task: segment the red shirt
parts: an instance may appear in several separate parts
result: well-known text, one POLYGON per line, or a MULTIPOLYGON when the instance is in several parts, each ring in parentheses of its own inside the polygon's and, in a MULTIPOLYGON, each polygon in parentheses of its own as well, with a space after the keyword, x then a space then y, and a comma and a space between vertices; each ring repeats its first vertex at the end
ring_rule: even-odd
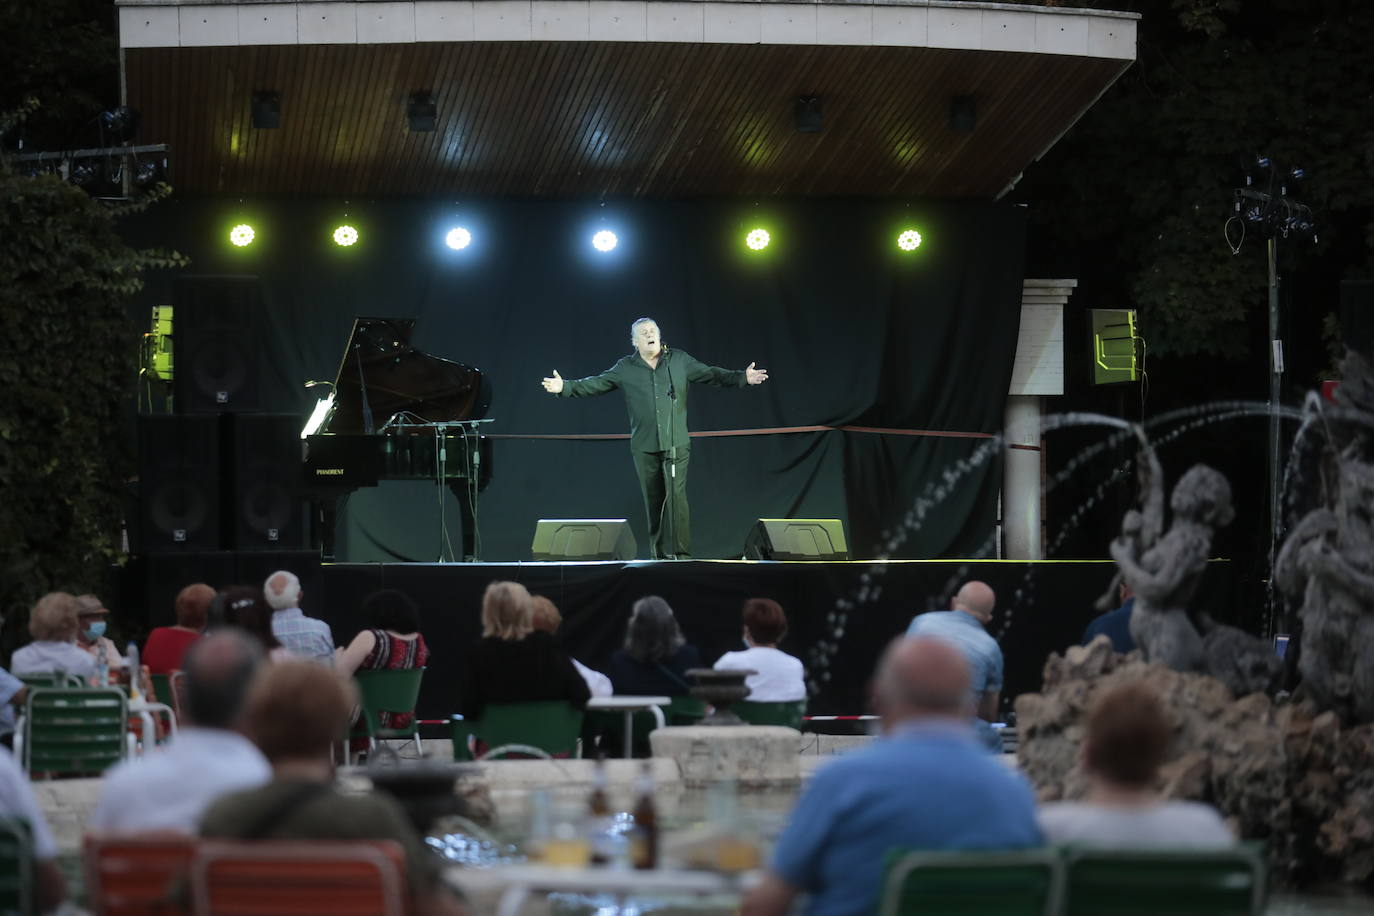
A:
POLYGON ((151 674, 167 674, 181 669, 183 657, 190 645, 200 637, 199 633, 172 627, 160 627, 152 630, 145 645, 141 662, 147 665, 151 674))

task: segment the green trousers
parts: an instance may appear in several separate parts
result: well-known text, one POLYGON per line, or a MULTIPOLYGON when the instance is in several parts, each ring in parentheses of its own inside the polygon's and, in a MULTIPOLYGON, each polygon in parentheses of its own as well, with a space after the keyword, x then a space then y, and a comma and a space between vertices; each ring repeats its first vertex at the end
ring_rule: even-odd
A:
POLYGON ((690 557, 690 516, 686 492, 687 473, 690 457, 690 448, 678 447, 676 460, 669 461, 667 452, 632 452, 635 468, 644 498, 650 539, 651 557, 655 559, 690 557))

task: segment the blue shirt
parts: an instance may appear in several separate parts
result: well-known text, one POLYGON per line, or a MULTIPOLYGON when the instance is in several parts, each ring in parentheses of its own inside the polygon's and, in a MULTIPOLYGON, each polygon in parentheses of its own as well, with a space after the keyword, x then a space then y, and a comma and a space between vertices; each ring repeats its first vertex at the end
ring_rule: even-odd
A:
POLYGON ((873 913, 879 900, 888 852, 895 850, 958 850, 1023 848, 1041 844, 1032 790, 1021 774, 988 755, 966 727, 950 722, 929 722, 909 726, 819 769, 804 792, 775 850, 772 868, 787 883, 813 895, 807 912, 819 916, 873 913))
POLYGON ((1003 684, 1003 657, 1000 648, 978 619, 963 610, 929 612, 919 615, 912 620, 907 632, 908 637, 922 636, 939 638, 956 645, 965 657, 970 667, 971 689, 975 706, 984 694, 1001 691, 1003 684))
POLYGON ((291 654, 302 658, 313 659, 333 665, 335 656, 332 632, 328 624, 321 620, 305 616, 299 608, 289 608, 274 611, 270 625, 274 636, 291 654))
POLYGON ((1087 646, 1096 636, 1104 634, 1108 636, 1116 652, 1124 654, 1134 650, 1137 646, 1130 632, 1130 622, 1134 601, 1133 597, 1127 599, 1119 608, 1103 614, 1090 623, 1083 634, 1081 645, 1087 646))
POLYGON ((16 716, 12 701, 15 696, 25 685, 21 680, 0 667, 0 736, 12 733, 16 725, 16 716))

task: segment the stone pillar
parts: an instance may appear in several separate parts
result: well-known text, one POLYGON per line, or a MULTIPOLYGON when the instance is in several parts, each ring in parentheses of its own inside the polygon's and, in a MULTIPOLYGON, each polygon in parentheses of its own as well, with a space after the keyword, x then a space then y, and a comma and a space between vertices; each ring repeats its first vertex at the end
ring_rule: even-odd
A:
POLYGON ((1007 400, 1005 419, 1006 448, 1002 500, 1003 527, 1006 559, 1037 560, 1042 558, 1041 461, 1041 397, 1033 395, 1010 395, 1007 400))

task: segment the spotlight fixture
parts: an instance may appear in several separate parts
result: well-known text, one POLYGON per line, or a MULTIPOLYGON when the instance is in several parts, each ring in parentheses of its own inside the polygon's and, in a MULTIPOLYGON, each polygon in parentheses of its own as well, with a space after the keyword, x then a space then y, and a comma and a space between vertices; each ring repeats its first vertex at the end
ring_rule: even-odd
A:
POLYGON ((342 247, 349 247, 355 244, 359 238, 359 233, 352 225, 344 224, 337 227, 334 231, 332 236, 335 243, 342 247))
POLYGON ((949 129, 956 132, 967 133, 973 132, 976 126, 977 118, 976 99, 971 95, 962 95, 953 97, 950 104, 948 123, 949 129))
POLYGON ((251 245, 255 238, 255 230, 251 225, 244 223, 233 226, 229 234, 229 239, 232 245, 241 248, 251 245))
POLYGON ((141 188, 148 188, 164 177, 165 173, 166 162, 149 159, 146 159, 137 163, 134 176, 134 184, 141 188))
POLYGON ((910 252, 918 249, 924 240, 920 232, 914 229, 907 229, 899 233, 897 240, 897 247, 902 251, 910 252))
POLYGON ((97 160, 80 160, 73 163, 70 173, 70 180, 76 185, 84 188, 93 184, 99 176, 100 169, 97 160))
POLYGON ((280 93, 275 91, 258 91, 253 93, 251 109, 251 123, 254 128, 263 129, 276 129, 281 127, 281 106, 280 93))
POLYGON ((126 106, 121 106, 101 113, 98 117, 98 121, 103 132, 107 134, 116 142, 125 143, 133 139, 141 119, 140 112, 136 109, 126 106))
POLYGON ((745 241, 748 248, 755 251, 760 251, 768 247, 771 240, 770 234, 765 228, 753 228, 747 235, 745 241))
POLYGON ((602 252, 608 252, 614 249, 618 243, 618 239, 616 234, 609 230, 600 230, 593 235, 592 240, 593 247, 602 252))
POLYGON ((822 131, 822 110, 820 96, 811 95, 799 97, 794 104, 794 127, 797 132, 806 133, 816 133, 822 131))
POLYGON ((472 237, 471 232, 467 229, 461 226, 450 229, 445 238, 446 243, 448 247, 454 250, 461 250, 466 248, 471 243, 472 237))
POLYGON ((409 128, 413 132, 432 132, 436 130, 437 122, 437 106, 429 92, 415 92, 410 95, 407 103, 406 112, 409 128))

